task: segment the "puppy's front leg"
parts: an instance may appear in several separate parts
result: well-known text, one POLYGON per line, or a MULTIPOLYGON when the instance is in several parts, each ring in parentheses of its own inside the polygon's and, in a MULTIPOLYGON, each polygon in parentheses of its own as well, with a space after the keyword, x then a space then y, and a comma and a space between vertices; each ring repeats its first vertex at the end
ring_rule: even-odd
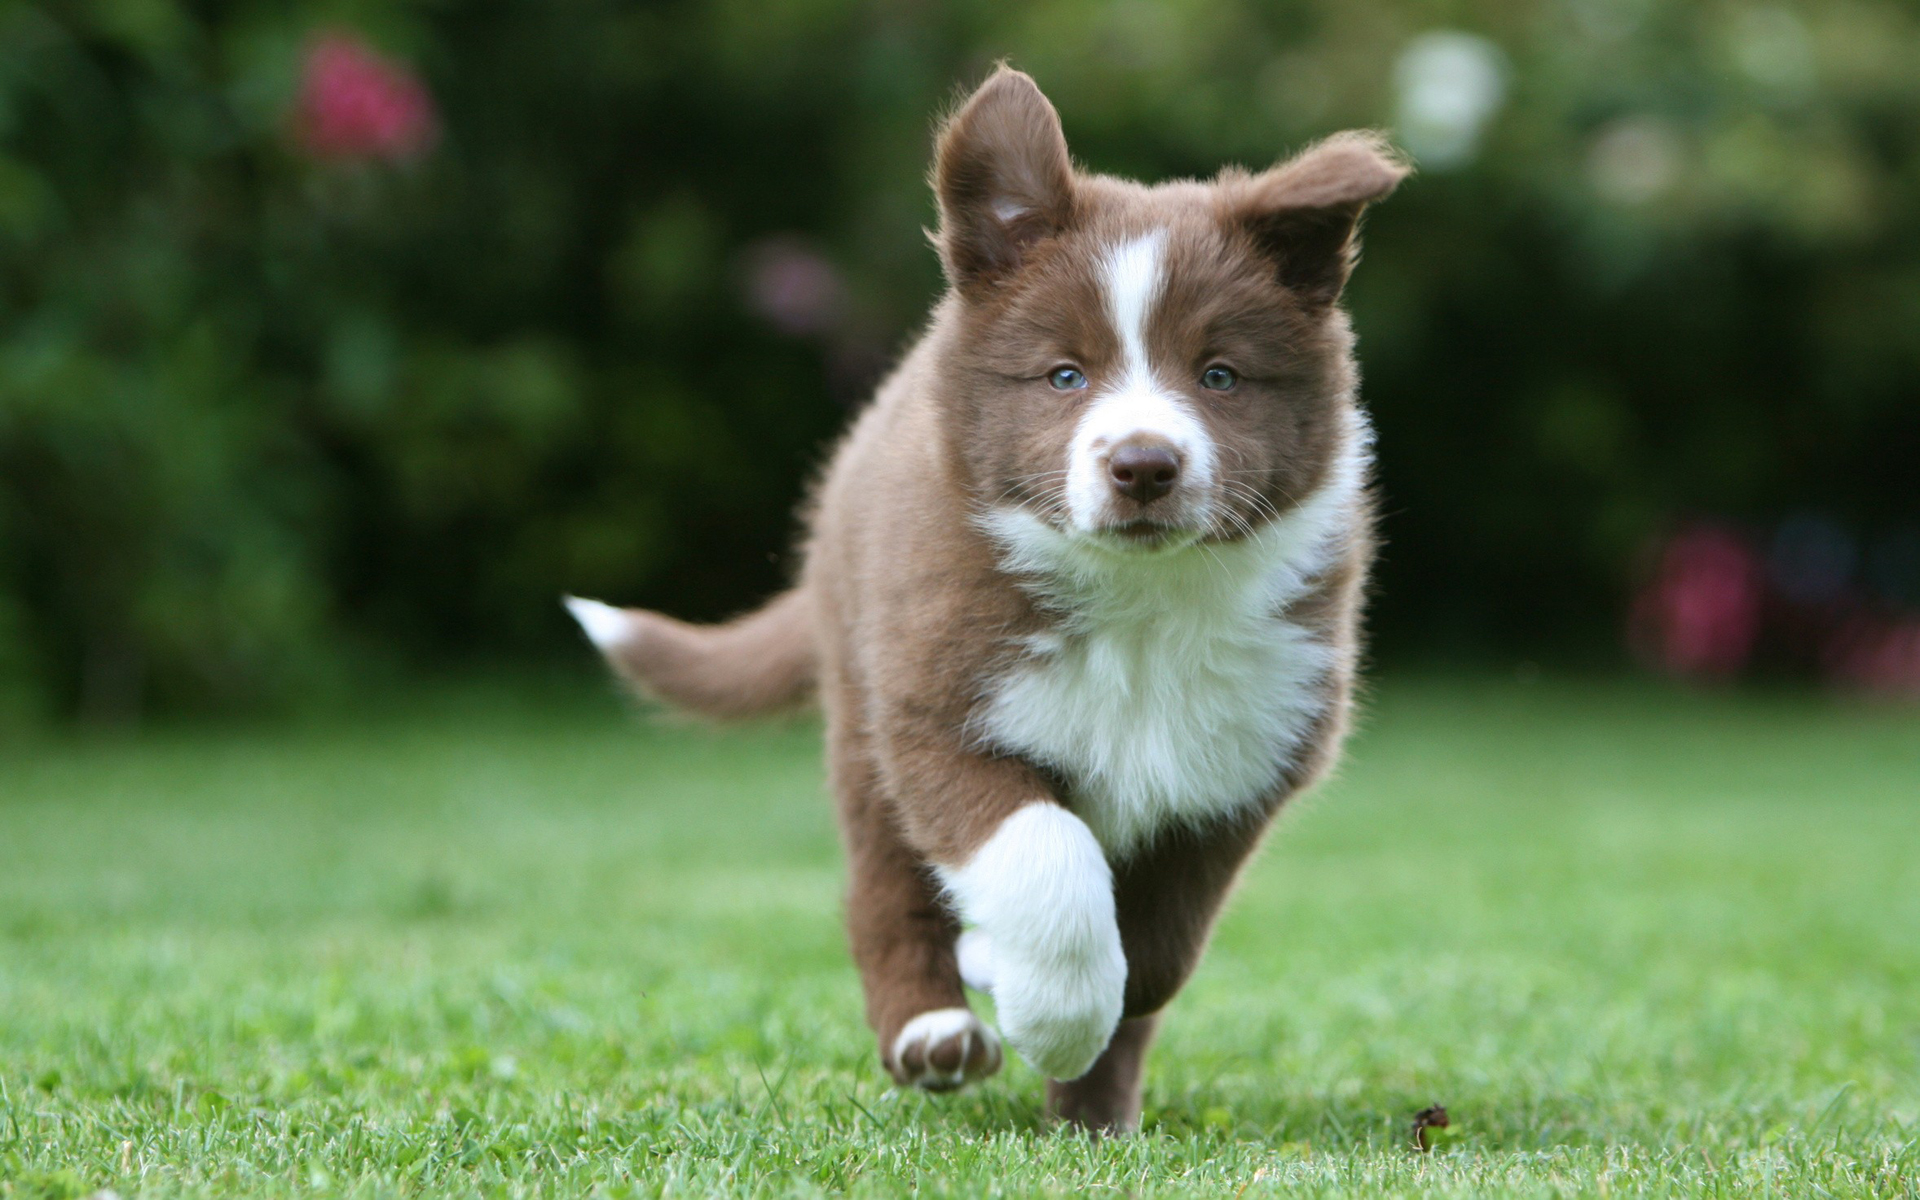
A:
POLYGON ((1116 917, 1112 873, 1103 851, 1083 821, 1051 799, 1037 799, 1013 810, 963 860, 939 864, 936 871, 964 921, 977 927, 991 949, 992 991, 1003 1036, 1027 1061, 1051 1079, 1070 1080, 1085 1074, 1108 1044, 1122 1013, 1127 973, 1116 917))
MULTIPOLYGON (((962 922, 977 927, 992 948, 993 993, 1002 1035, 1030 1064, 1052 1079, 1075 1079, 1088 1071, 1113 1035, 1124 1005, 1127 969, 1117 921, 1113 875, 1103 850, 1085 823, 1058 802, 1050 782, 1021 758, 982 751, 966 735, 979 692, 978 678, 952 664, 978 661, 982 648, 969 639, 980 626, 996 627, 1014 620, 944 607, 937 601, 953 590, 930 586, 917 593, 936 602, 910 611, 915 622, 889 641, 917 652, 894 664, 871 710, 880 779, 904 840, 931 867, 962 922)), ((1010 603, 1018 592, 994 593, 1010 603)))

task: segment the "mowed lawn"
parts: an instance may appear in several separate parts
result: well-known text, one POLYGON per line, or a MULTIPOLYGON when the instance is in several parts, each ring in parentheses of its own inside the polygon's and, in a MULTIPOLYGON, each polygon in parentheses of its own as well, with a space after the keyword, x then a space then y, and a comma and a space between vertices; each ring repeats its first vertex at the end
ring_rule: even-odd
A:
POLYGON ((1289 813, 1244 884, 1198 977, 1172 1007, 1149 1067, 1144 1134, 1097 1143, 1047 1127, 1038 1078, 1023 1063, 957 1097, 897 1093, 877 1067, 839 930, 837 851, 810 724, 717 733, 641 719, 597 687, 397 703, 314 727, 181 730, 0 745, 0 1196, 331 1195, 919 1194, 1920 1196, 1920 712, 1802 696, 1693 696, 1648 684, 1386 680, 1338 781, 1289 813), (1430 1155, 1409 1149, 1409 1118, 1438 1101, 1453 1120, 1430 1155))

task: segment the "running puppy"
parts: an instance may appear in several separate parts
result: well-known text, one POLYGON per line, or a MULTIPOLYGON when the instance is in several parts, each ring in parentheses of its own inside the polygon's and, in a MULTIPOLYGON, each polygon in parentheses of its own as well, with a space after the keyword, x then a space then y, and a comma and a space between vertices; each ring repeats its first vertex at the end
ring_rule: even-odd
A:
POLYGON ((1344 736, 1358 651, 1361 590, 1373 551, 1369 425, 1358 403, 1350 326, 1339 303, 1363 206, 1390 193, 1407 171, 1372 135, 1338 134, 1272 170, 1148 186, 1074 170, 1056 112, 1027 75, 1002 67, 945 123, 936 148, 937 244, 949 285, 926 331, 840 445, 814 498, 800 582, 757 612, 710 629, 579 599, 568 605, 616 669, 645 692, 699 713, 732 718, 818 699, 825 709, 831 778, 849 861, 848 927, 884 1065, 900 1083, 944 1090, 993 1073, 1001 1064, 999 1037, 970 1011, 962 981, 994 996, 1002 1037, 1048 1079, 1051 1109, 1083 1127, 1120 1131, 1138 1124, 1142 1062, 1159 1012, 1191 974, 1229 887, 1279 805, 1327 770, 1344 736))

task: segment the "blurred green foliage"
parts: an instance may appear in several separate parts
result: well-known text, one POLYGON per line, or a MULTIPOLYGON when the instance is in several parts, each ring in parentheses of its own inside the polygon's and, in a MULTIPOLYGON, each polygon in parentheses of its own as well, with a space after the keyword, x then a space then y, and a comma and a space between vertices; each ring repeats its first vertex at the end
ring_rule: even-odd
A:
POLYGON ((1429 4, 1344 0, 916 4, 848 1, 279 5, 102 0, 55 5, 0 4, 0 722, 76 712, 109 719, 159 707, 246 707, 336 689, 383 667, 557 651, 569 636, 553 598, 567 589, 709 617, 747 604, 781 580, 794 500, 825 445, 938 289, 923 179, 931 116, 1002 55, 1033 72, 1061 108, 1076 154, 1092 168, 1153 178, 1263 162, 1352 124, 1396 128, 1425 169, 1372 219, 1353 301, 1381 443, 1388 539, 1378 623, 1385 651, 1612 647, 1635 548, 1673 516, 1703 510, 1759 521, 1811 504, 1867 529, 1920 520, 1920 69, 1920 18, 1896 3, 1748 4, 1594 0, 1429 4), (410 164, 319 160, 302 151, 292 118, 304 50, 319 33, 350 30, 419 71, 440 109, 440 143, 410 164), (809 318, 755 294, 769 254, 833 271, 809 318))

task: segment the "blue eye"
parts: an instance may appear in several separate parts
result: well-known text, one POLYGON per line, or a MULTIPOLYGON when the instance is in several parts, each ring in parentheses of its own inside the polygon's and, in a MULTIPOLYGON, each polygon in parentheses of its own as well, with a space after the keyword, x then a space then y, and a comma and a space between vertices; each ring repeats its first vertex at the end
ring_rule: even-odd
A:
POLYGON ((1047 377, 1050 384, 1055 390, 1075 390, 1085 388, 1087 384, 1086 376, 1076 368, 1068 366, 1062 366, 1051 371, 1047 377))
POLYGON ((1237 377, 1231 369, 1217 365, 1206 369, 1201 378, 1202 386, 1207 389, 1223 391, 1232 389, 1237 381, 1237 377))

